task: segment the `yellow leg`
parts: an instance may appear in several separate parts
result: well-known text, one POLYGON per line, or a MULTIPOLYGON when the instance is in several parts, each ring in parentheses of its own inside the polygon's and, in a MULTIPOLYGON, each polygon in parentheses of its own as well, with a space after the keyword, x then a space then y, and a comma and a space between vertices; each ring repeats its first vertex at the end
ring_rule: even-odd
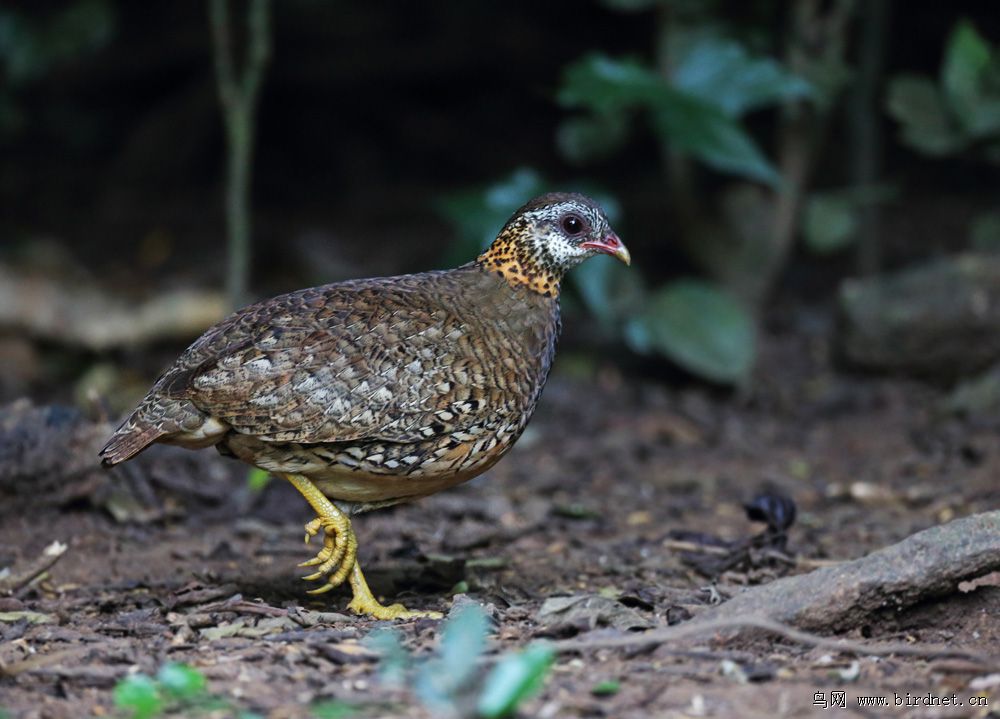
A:
POLYGON ((320 594, 331 590, 343 583, 349 577, 354 596, 348 608, 359 614, 366 614, 378 619, 398 619, 420 617, 441 618, 441 613, 428 611, 410 611, 400 604, 385 606, 379 603, 371 592, 357 561, 357 540, 349 518, 335 505, 307 478, 301 475, 285 474, 281 475, 295 486, 319 516, 305 526, 305 537, 306 543, 323 528, 324 532, 324 546, 314 559, 303 562, 300 566, 316 567, 316 572, 303 578, 310 581, 326 578, 326 582, 321 586, 308 592, 312 594, 320 594))
POLYGON ((359 564, 355 561, 350 578, 350 582, 353 593, 353 599, 347 607, 358 614, 366 614, 378 619, 386 620, 416 618, 426 617, 424 618, 440 619, 444 615, 435 611, 417 611, 409 610, 399 603, 388 606, 381 605, 374 596, 368 586, 359 564))

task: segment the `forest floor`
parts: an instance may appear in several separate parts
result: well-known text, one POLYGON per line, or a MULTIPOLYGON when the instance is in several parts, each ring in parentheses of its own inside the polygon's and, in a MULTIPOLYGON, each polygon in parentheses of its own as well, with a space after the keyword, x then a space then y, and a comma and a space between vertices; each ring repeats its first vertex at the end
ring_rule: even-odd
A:
MULTIPOLYGON (((938 523, 1000 506, 1000 437, 995 423, 955 419, 939 411, 944 392, 917 382, 853 376, 830 369, 825 341, 802 337, 765 342, 752 396, 745 399, 701 389, 673 389, 629 379, 610 366, 587 377, 556 374, 528 431, 509 456, 482 478, 420 502, 356 518, 361 560, 376 593, 412 607, 449 612, 459 591, 487 607, 497 621, 493 647, 510 650, 537 638, 600 637, 613 628, 639 631, 683 620, 751 586, 810 569, 810 560, 851 560, 938 523), (783 559, 753 554, 725 569, 714 552, 683 551, 684 542, 738 541, 762 532, 742 506, 763 490, 792 498, 798 510, 783 559), (597 596, 592 613, 539 612, 547 598, 573 595, 597 596)), ((291 487, 275 479, 259 492, 248 489, 245 467, 213 453, 155 447, 119 470, 84 473, 83 489, 70 495, 39 483, 0 502, 0 568, 29 565, 56 539, 69 549, 43 576, 0 600, 0 703, 11 718, 117 716, 111 691, 123 677, 138 671, 153 675, 165 662, 188 662, 207 678, 209 691, 236 707, 273 718, 309 716, 308 707, 334 697, 358 705, 358 716, 432 716, 409 693, 380 684, 378 662, 357 643, 381 623, 345 615, 346 592, 310 597, 295 565, 315 552, 301 543, 309 508, 291 487)), ((677 644, 638 644, 628 649, 597 649, 559 654, 544 690, 522 707, 522 715, 536 717, 969 717, 1000 716, 1000 674, 959 658, 857 655, 804 646, 781 636, 705 636, 677 644), (860 708, 858 697, 885 697, 887 709, 860 708), (925 706, 936 698, 962 705, 925 706)), ((842 635, 863 643, 943 644, 1000 656, 1000 583, 994 575, 975 588, 901 610, 889 608, 842 635)), ((440 621, 414 620, 395 624, 411 650, 428 653, 439 640, 440 621)))

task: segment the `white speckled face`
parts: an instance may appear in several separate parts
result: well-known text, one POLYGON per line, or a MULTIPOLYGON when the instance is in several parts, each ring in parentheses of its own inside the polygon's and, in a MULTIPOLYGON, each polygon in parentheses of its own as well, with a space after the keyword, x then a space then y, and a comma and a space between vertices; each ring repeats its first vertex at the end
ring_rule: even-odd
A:
POLYGON ((586 242, 600 241, 613 232, 602 209, 583 198, 574 198, 526 211, 522 217, 532 229, 532 237, 536 252, 557 267, 568 269, 588 258, 599 253, 595 250, 581 245, 586 242))
POLYGON ((558 297, 562 278, 569 269, 590 257, 601 253, 611 255, 627 264, 631 261, 629 253, 611 228, 603 211, 597 203, 583 195, 568 193, 551 193, 534 198, 517 211, 504 226, 493 243, 476 261, 486 270, 503 278, 513 286, 526 286, 531 290, 546 297, 558 297))

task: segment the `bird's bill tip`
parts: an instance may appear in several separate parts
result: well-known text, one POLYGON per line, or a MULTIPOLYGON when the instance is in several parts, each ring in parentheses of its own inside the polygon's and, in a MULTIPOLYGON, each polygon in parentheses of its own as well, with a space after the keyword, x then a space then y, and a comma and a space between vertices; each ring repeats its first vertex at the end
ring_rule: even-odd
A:
POLYGON ((612 256, 624 263, 627 266, 631 264, 631 257, 629 251, 614 232, 610 232, 603 240, 597 241, 590 241, 582 243, 582 247, 592 249, 598 252, 612 256))

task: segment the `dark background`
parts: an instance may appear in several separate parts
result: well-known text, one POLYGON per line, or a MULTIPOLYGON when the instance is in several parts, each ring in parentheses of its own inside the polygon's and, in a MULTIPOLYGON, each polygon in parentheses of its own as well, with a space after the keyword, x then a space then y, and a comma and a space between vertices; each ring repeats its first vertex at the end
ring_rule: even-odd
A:
MULTIPOLYGON (((671 255, 671 220, 665 206, 657 152, 651 138, 637 137, 612 161, 577 169, 560 158, 552 139, 563 112, 552 99, 563 67, 588 50, 652 57, 655 31, 650 13, 620 13, 591 2, 430 3, 357 3, 293 0, 274 4, 273 55, 261 96, 253 201, 257 228, 253 288, 273 290, 270 273, 289 264, 289 242, 304 230, 332 232, 362 267, 418 269, 433 265, 449 241, 449 229, 433 208, 440 194, 487 182, 519 166, 534 166, 555 181, 586 174, 616 193, 626 208, 622 230, 639 266, 649 273, 669 272, 659 257, 671 255)), ((223 144, 205 6, 200 2, 132 3, 113 3, 115 30, 106 46, 57 66, 16 96, 27 121, 22 130, 2 137, 0 236, 5 248, 46 235, 71 249, 74 259, 96 273, 120 272, 141 280, 194 269, 210 283, 221 278, 223 144), (145 268, 135 253, 149 233, 166 233, 173 247, 167 267, 145 268)), ((986 38, 1000 35, 1000 19, 992 2, 898 3, 892 15, 887 51, 887 74, 904 71, 935 75, 945 38, 957 16, 969 16, 986 38)), ((927 161, 888 142, 885 171, 920 197, 990 192, 982 183, 996 180, 996 169, 927 161)), ((723 3, 725 20, 738 29, 744 16, 784 26, 787 5, 774 3, 723 3)), ((35 2, 17 5, 17 11, 40 21, 69 3, 35 2)), ((924 243, 942 241, 950 229, 948 217, 922 227, 924 243)), ((820 171, 829 182, 844 174, 833 152, 820 171)), ((764 112, 751 123, 767 129, 774 113, 764 112)), ((842 140, 842 118, 834 124, 832 144, 842 140)))

